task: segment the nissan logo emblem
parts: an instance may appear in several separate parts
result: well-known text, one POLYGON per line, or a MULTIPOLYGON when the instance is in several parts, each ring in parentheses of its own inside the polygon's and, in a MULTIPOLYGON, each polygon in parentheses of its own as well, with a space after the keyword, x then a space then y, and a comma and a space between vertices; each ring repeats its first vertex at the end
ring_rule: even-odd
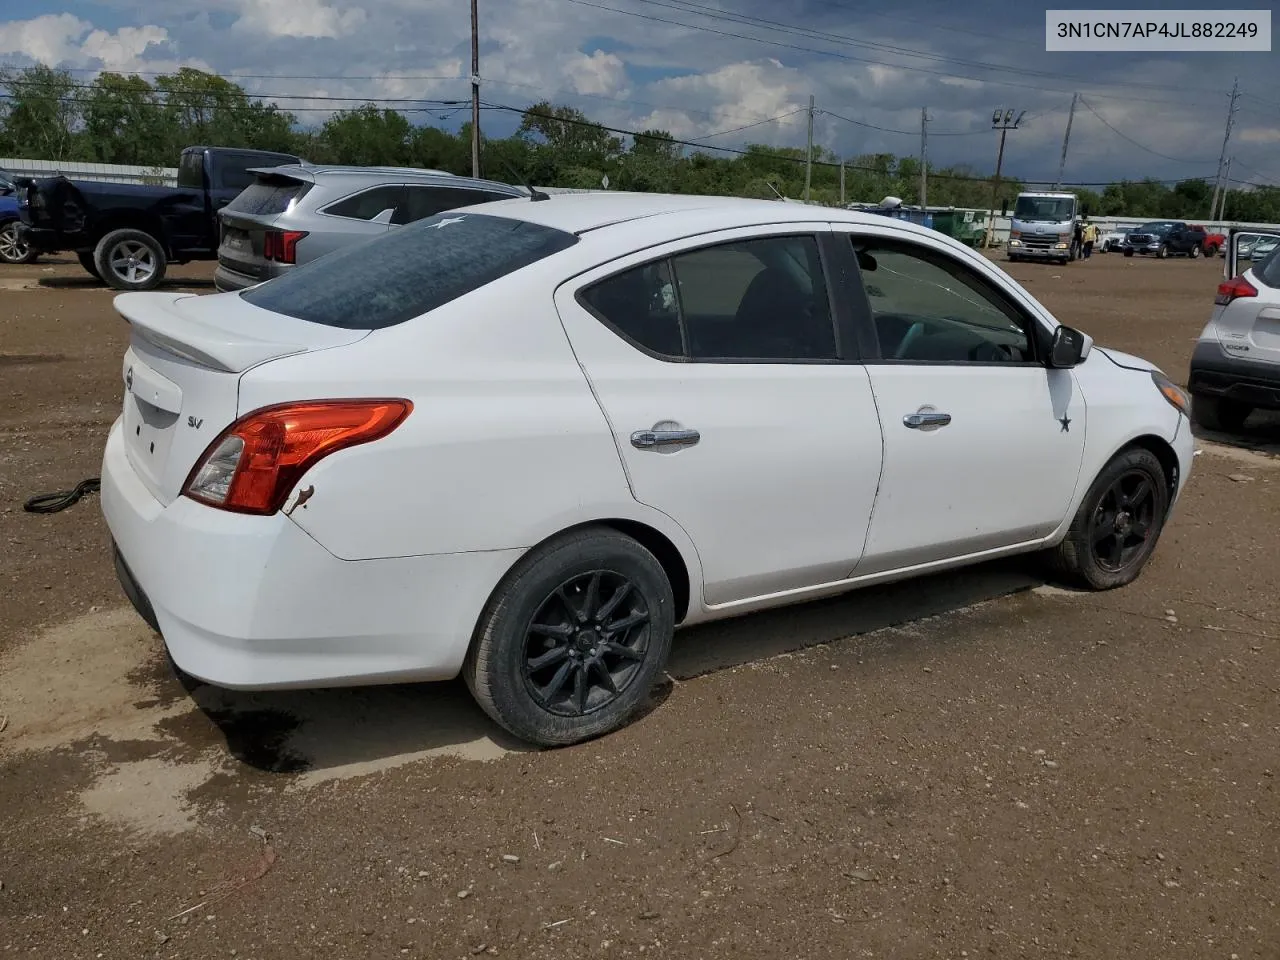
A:
POLYGON ((133 371, 132 367, 129 367, 126 372, 125 378, 125 382, 127 390, 131 391, 133 383, 133 371))

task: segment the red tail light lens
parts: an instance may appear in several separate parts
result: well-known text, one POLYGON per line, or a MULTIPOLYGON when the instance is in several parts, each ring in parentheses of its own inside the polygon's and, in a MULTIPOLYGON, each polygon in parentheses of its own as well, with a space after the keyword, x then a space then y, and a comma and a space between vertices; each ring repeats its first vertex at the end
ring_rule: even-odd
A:
POLYGON ((391 433, 412 411, 412 402, 402 399, 364 399, 311 401, 266 407, 240 418, 215 439, 193 469, 182 491, 185 495, 204 504, 235 512, 267 515, 278 511, 299 479, 319 460, 341 449, 377 440, 391 433))
POLYGON ((1229 305, 1235 298, 1254 297, 1258 296, 1258 290, 1242 276, 1220 283, 1217 289, 1217 294, 1215 298, 1215 305, 1229 305))
POLYGON ((296 248, 299 241, 309 234, 305 231, 288 231, 268 230, 264 236, 264 258, 271 261, 289 264, 296 264, 296 248))

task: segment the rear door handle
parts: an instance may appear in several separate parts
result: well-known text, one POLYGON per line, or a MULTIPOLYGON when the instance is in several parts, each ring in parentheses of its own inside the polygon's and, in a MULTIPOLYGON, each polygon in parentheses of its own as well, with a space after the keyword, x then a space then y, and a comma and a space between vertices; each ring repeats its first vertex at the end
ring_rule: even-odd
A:
POLYGON ((952 418, 950 414, 937 412, 918 412, 903 416, 903 422, 906 427, 914 429, 925 427, 938 427, 945 426, 951 423, 952 418))
POLYGON ((633 446, 639 449, 644 449, 675 446, 692 446, 700 441, 700 432, 692 429, 650 429, 631 433, 630 439, 633 446))

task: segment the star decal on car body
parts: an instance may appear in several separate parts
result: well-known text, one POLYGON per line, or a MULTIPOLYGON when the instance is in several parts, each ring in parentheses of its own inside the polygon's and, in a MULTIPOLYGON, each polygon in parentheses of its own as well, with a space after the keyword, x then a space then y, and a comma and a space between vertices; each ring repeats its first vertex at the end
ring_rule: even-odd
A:
POLYGON ((1071 421, 1066 414, 1057 421, 1061 424, 1061 432, 1069 432, 1069 429, 1071 421))
POLYGON ((461 222, 466 218, 462 217, 455 217, 453 218, 446 218, 441 220, 436 223, 431 225, 431 228, 440 229, 451 224, 461 222))

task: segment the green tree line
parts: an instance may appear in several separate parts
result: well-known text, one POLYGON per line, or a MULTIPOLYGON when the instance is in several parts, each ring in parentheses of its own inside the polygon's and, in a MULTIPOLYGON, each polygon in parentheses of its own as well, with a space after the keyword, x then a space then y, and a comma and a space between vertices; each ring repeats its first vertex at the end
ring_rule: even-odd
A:
MULTIPOLYGON (((104 72, 85 84, 66 71, 39 66, 0 72, 0 156, 166 167, 174 166, 182 147, 194 144, 281 150, 321 163, 430 167, 460 174, 470 174, 470 124, 455 133, 429 124, 415 124, 399 111, 369 103, 333 113, 320 126, 305 126, 294 113, 255 97, 230 80, 187 67, 152 80, 104 72)), ((482 137, 482 173, 489 178, 547 186, 598 188, 606 176, 611 189, 772 198, 779 195, 798 199, 804 194, 805 150, 750 144, 741 153, 727 154, 678 142, 665 130, 647 130, 629 134, 610 130, 571 107, 542 101, 523 110, 517 131, 507 138, 482 137)), ((1093 215, 1198 219, 1207 216, 1213 186, 1201 179, 1170 185, 1146 178, 1109 185, 1103 192, 1077 190, 1093 215)), ((878 153, 845 158, 845 198, 875 201, 889 194, 918 203, 921 168, 917 157, 878 153)), ((997 185, 992 177, 965 166, 929 166, 928 199, 931 205, 985 208, 1013 199, 1025 184, 1006 177, 997 185)), ((1280 187, 1230 191, 1225 205, 1228 220, 1280 222, 1280 187)), ((821 204, 840 202, 840 157, 815 147, 810 197, 821 204)))

